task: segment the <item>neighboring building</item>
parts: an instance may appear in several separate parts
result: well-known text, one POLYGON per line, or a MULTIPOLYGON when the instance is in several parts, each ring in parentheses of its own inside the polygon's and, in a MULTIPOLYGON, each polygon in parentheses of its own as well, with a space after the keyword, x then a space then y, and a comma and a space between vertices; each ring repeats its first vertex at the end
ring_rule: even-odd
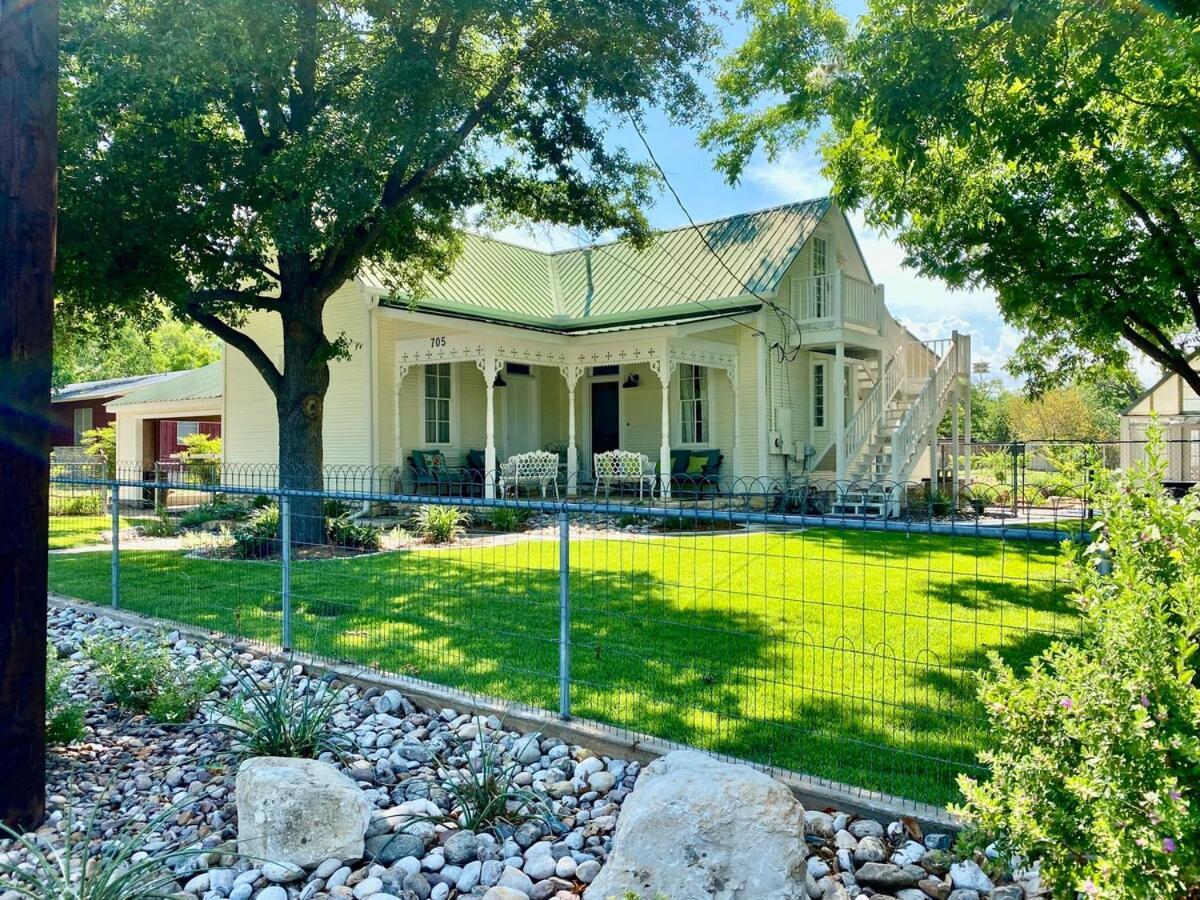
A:
POLYGON ((124 396, 129 392, 174 378, 181 373, 167 372, 70 384, 54 391, 51 399, 52 421, 52 446, 59 448, 80 446, 83 433, 94 428, 102 428, 112 423, 113 417, 106 409, 107 404, 124 396))
MULTIPOLYGON (((593 453, 615 448, 644 452, 666 472, 690 460, 672 450, 719 451, 722 480, 817 473, 832 478, 906 481, 927 475, 930 440, 970 370, 970 346, 964 335, 922 344, 893 319, 844 214, 827 199, 817 199, 663 232, 641 253, 621 241, 550 254, 467 233, 462 253, 446 278, 429 282, 417 300, 393 295, 370 268, 330 297, 323 319, 329 334, 344 334, 358 348, 350 359, 335 361, 324 409, 324 457, 327 464, 394 467, 408 488, 413 451, 437 451, 452 465, 465 465, 470 450, 485 458, 489 472, 508 456, 537 448, 561 449, 570 484, 590 481, 593 453)), ((249 362, 232 347, 224 353, 225 460, 232 464, 276 462, 277 422, 272 394, 249 362)), ((273 359, 281 360, 281 328, 277 315, 254 313, 243 327, 273 359)))
MULTIPOLYGON (((1184 484, 1200 482, 1200 397, 1176 374, 1166 374, 1127 408, 1120 417, 1121 459, 1122 468, 1127 468, 1142 457, 1151 422, 1155 419, 1163 432, 1167 461, 1166 481, 1184 484)), ((1200 370, 1200 357, 1193 357, 1192 367, 1200 370)))
MULTIPOLYGON (((151 384, 108 403, 105 410, 116 420, 117 460, 123 466, 140 465, 142 477, 153 478, 156 464, 171 464, 183 448, 182 437, 199 432, 221 437, 222 424, 222 397, 223 365, 218 362, 197 369, 174 373, 174 377, 151 384)), ((124 471, 122 477, 134 477, 135 473, 124 471)))

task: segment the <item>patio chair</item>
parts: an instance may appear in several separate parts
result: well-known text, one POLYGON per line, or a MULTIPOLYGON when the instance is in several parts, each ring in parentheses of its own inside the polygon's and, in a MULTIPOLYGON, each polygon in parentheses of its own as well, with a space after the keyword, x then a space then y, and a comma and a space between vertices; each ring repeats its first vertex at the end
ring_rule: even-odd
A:
POLYGON ((630 451, 614 450, 593 455, 594 486, 593 495, 597 495, 599 488, 603 484, 607 497, 611 486, 615 484, 620 487, 637 483, 639 501, 643 496, 643 490, 648 485, 652 499, 656 475, 654 462, 647 455, 630 451))
POLYGON ((501 464, 498 483, 500 496, 504 498, 508 489, 512 487, 514 496, 518 496, 520 487, 524 484, 540 486, 542 498, 546 498, 548 487, 553 486, 556 500, 559 499, 558 484, 559 465, 557 454, 549 451, 532 451, 511 456, 501 464))
POLYGON ((720 449, 681 449, 671 451, 671 484, 673 490, 691 491, 698 495, 711 488, 715 493, 720 493, 719 471, 724 457, 720 449), (703 457, 703 462, 698 461, 703 457))
POLYGON ((450 495, 456 487, 461 488, 462 484, 469 479, 465 468, 447 466, 443 452, 436 450, 414 450, 409 457, 410 468, 413 475, 415 493, 419 493, 426 488, 439 495, 450 495))

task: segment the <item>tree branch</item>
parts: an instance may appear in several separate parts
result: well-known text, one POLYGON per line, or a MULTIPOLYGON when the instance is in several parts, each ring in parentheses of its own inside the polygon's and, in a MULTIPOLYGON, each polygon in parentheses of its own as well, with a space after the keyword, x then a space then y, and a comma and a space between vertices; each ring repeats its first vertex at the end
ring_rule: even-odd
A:
POLYGON ((188 316, 227 344, 241 351, 262 376, 273 393, 277 395, 282 378, 282 375, 268 356, 251 337, 231 326, 212 313, 203 309, 201 301, 189 299, 185 307, 188 316))
POLYGON ((394 164, 387 177, 377 206, 374 213, 325 251, 313 281, 320 291, 335 290, 348 278, 356 263, 382 232, 390 213, 415 194, 461 147, 476 127, 496 105, 516 78, 519 66, 515 61, 506 73, 501 77, 442 145, 437 154, 416 171, 405 177, 409 160, 406 156, 394 164))
MULTIPOLYGON (((1160 346, 1136 330, 1134 323, 1126 322, 1121 325, 1121 334, 1134 346, 1168 370, 1177 374, 1195 391, 1200 395, 1200 371, 1193 369, 1188 358, 1173 344, 1168 341, 1165 346, 1160 346)), ((1161 331, 1153 328, 1161 336, 1161 331)), ((1143 323, 1139 322, 1137 326, 1141 327, 1143 323)))
POLYGON ((194 305, 198 307, 203 304, 216 303, 231 303, 271 312, 282 313, 282 303, 279 298, 264 296, 253 292, 222 288, 194 290, 189 296, 187 303, 189 310, 194 305))
POLYGON ((1122 201, 1144 225, 1168 260, 1171 269, 1183 292, 1195 322, 1200 328, 1200 292, 1197 288, 1195 273, 1191 272, 1179 253, 1170 236, 1154 218, 1143 204, 1126 188, 1118 183, 1110 176, 1109 180, 1112 187, 1122 201))

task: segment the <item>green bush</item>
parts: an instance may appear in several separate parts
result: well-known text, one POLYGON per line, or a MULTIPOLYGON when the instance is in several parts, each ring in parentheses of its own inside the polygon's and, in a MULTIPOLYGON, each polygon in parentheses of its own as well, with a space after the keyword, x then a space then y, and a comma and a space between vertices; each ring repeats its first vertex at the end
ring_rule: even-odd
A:
POLYGON ((242 503, 226 500, 216 499, 210 502, 200 505, 186 511, 180 516, 179 523, 184 527, 196 527, 214 521, 221 521, 225 520, 236 521, 246 518, 249 513, 248 508, 242 503))
POLYGON ((179 530, 179 521, 172 517, 165 506, 156 506, 156 517, 142 522, 140 527, 144 535, 152 537, 173 537, 177 535, 179 530))
POLYGON ((259 509, 244 523, 233 532, 233 548, 235 556, 245 559, 258 559, 274 555, 279 548, 281 521, 279 507, 273 504, 259 509))
POLYGON ((989 714, 995 747, 982 757, 991 770, 990 780, 959 779, 966 801, 960 812, 981 831, 1002 835, 1004 844, 1028 860, 1040 860, 1042 878, 1056 896, 1084 895, 1125 900, 1191 896, 1200 880, 1200 683, 1196 663, 1200 626, 1200 492, 1175 501, 1161 487, 1165 471, 1160 436, 1152 436, 1145 463, 1123 477, 1100 476, 1097 486, 1098 520, 1091 545, 1073 550, 1072 572, 1084 626, 1078 643, 1056 643, 1020 675, 995 660, 979 692, 989 714))
POLYGON ((101 497, 97 494, 79 494, 63 496, 50 496, 49 513, 52 516, 97 516, 103 513, 103 508, 101 497))
POLYGON ((519 530, 528 522, 530 515, 528 510, 508 507, 493 507, 488 514, 488 522, 493 529, 500 532, 514 532, 519 530))
POLYGON ((115 424, 103 427, 90 429, 81 434, 81 443, 88 455, 102 459, 105 464, 105 474, 107 478, 112 479, 116 478, 116 443, 115 424))
POLYGON ((84 711, 82 706, 72 701, 67 682, 69 671, 67 665, 58 659, 56 650, 52 644, 47 647, 46 701, 46 738, 49 743, 58 744, 69 744, 79 741, 84 735, 84 711))
POLYGON ((447 543, 461 538, 465 532, 465 527, 470 521, 470 513, 455 506, 442 506, 429 504, 420 506, 412 517, 413 531, 423 540, 429 543, 447 543))
POLYGON ((154 646, 146 642, 97 638, 88 641, 85 650, 95 665, 101 686, 121 708, 133 713, 146 713, 156 720, 166 722, 181 722, 192 716, 206 695, 219 687, 220 673, 218 668, 210 663, 186 668, 175 660, 165 646, 154 646))
POLYGON ((382 540, 382 532, 380 528, 369 523, 357 522, 344 516, 328 520, 327 525, 327 531, 328 541, 335 546, 367 550, 379 550, 382 540))
POLYGON ((344 517, 352 511, 352 506, 344 501, 333 499, 324 499, 323 504, 324 518, 332 520, 344 517))

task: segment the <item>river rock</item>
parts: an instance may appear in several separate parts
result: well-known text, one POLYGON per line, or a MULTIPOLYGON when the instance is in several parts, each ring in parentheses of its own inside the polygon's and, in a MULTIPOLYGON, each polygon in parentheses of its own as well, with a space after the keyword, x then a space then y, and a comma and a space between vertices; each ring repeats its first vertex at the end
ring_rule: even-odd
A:
POLYGON ((725 763, 695 751, 675 751, 647 766, 623 807, 610 859, 584 893, 586 900, 603 900, 631 892, 639 896, 664 895, 692 900, 730 900, 741 897, 799 900, 806 898, 805 874, 804 810, 788 788, 750 767, 725 763))
POLYGON ((317 760, 270 757, 259 757, 245 761, 239 769, 236 781, 239 853, 247 857, 311 868, 332 857, 341 860, 355 860, 363 857, 365 832, 370 818, 371 805, 355 783, 328 764, 317 760))

